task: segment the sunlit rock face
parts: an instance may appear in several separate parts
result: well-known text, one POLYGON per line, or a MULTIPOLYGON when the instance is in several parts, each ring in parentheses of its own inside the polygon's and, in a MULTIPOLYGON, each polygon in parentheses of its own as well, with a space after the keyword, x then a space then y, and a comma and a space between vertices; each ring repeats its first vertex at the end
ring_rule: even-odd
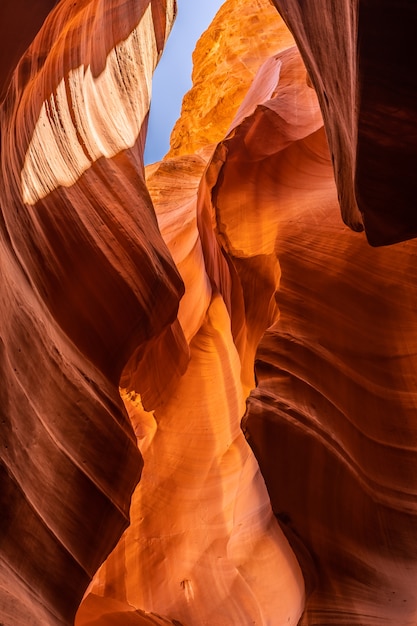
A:
MULTIPOLYGON (((297 39, 309 72, 271 2, 228 0, 196 48, 193 90, 187 95, 166 159, 144 170, 142 158, 152 74, 175 15, 174 1, 100 0, 59 2, 56 7, 40 2, 36 21, 27 19, 25 37, 8 52, 2 67, 1 143, 1 421, 0 622, 7 626, 112 626, 258 626, 415 624, 417 614, 415 541, 416 511, 415 242, 375 249, 341 222, 339 201, 345 221, 358 230, 364 213, 368 238, 385 244, 387 231, 376 234, 360 201, 361 109, 357 108, 358 63, 366 66, 367 55, 356 57, 358 21, 365 9, 342 3, 334 16, 325 4, 276 2, 297 39)), ((6 4, 9 23, 17 23, 11 2, 6 4)))
POLYGON ((197 43, 193 56, 193 87, 184 97, 181 116, 174 127, 171 137, 169 156, 194 153, 216 144, 224 138, 235 115, 261 64, 269 57, 293 44, 293 38, 269 0, 233 1, 225 2, 218 12, 210 26, 197 43))
MULTIPOLYGON (((122 378, 125 388, 123 396, 133 424, 144 460, 142 477, 133 497, 131 510, 132 522, 121 542, 98 573, 91 588, 91 592, 174 618, 184 624, 267 624, 275 621, 297 624, 303 608, 304 584, 298 564, 273 515, 264 482, 255 459, 240 429, 240 420, 245 408, 245 396, 242 375, 243 340, 239 336, 245 333, 242 300, 231 303, 232 275, 219 259, 220 249, 213 236, 212 226, 197 226, 197 189, 205 166, 201 158, 191 156, 172 159, 151 170, 148 181, 162 234, 172 253, 185 284, 184 308, 179 308, 178 321, 188 346, 186 370, 183 374, 172 379, 169 353, 158 358, 158 368, 164 358, 158 397, 148 396, 146 370, 139 375, 129 363, 122 378), (216 284, 217 276, 211 273, 212 266, 223 273, 223 284, 216 284), (214 249, 207 247, 206 237, 211 238, 214 249), (233 329, 231 321, 232 313, 236 321, 233 329)), ((81 605, 77 625, 88 624, 81 605)), ((174 363, 181 362, 182 356, 176 352, 174 363)), ((149 369, 155 364, 150 358, 149 369)))

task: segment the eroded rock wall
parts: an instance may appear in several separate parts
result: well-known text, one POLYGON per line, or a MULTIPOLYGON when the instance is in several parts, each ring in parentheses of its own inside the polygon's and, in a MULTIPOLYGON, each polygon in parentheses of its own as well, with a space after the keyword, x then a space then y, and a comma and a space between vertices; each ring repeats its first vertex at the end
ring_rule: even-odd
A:
POLYGON ((374 249, 341 225, 330 206, 321 209, 319 220, 315 209, 300 206, 291 222, 281 223, 276 243, 282 274, 277 300, 281 316, 262 338, 256 356, 257 388, 251 393, 243 426, 259 461, 271 498, 273 508, 302 566, 308 589, 312 589, 302 624, 330 623, 375 625, 381 623, 414 624, 417 607, 416 589, 417 567, 414 555, 416 516, 416 425, 415 332, 416 278, 414 269, 417 251, 414 241, 386 249, 374 249))
MULTIPOLYGON (((27 37, 34 39, 18 62, 20 47, 13 48, 3 67, 4 99, 1 108, 1 389, 1 520, 0 615, 5 626, 70 624, 91 578, 114 546, 88 588, 75 620, 76 626, 179 625, 395 624, 413 626, 417 614, 415 544, 416 393, 415 242, 376 249, 341 223, 339 211, 353 228, 359 230, 363 215, 368 238, 376 244, 414 235, 401 207, 397 216, 380 208, 377 219, 363 203, 367 154, 383 154, 365 192, 370 195, 396 149, 385 160, 385 134, 368 128, 370 106, 378 100, 364 84, 376 58, 363 39, 370 25, 369 3, 320 4, 275 1, 298 42, 308 73, 288 31, 270 2, 228 0, 196 48, 193 90, 184 99, 183 114, 173 133, 170 155, 144 172, 142 157, 152 73, 175 15, 175 2, 118 0, 62 1, 46 16, 45 4, 27 37)), ((389 136, 399 118, 412 129, 405 140, 399 131, 396 144, 409 149, 413 126, 406 86, 403 106, 392 116, 382 109, 374 120, 388 119, 389 136)), ((400 205, 409 207, 410 169, 406 167, 400 205)), ((399 169, 380 186, 396 193, 399 169)), ((411 19, 414 11, 407 4, 401 19, 411 19)))
POLYGON ((336 5, 332 0, 272 0, 295 37, 320 101, 332 158, 343 219, 354 230, 364 227, 369 241, 374 246, 391 244, 415 237, 417 232, 416 213, 414 207, 417 188, 416 124, 417 81, 413 60, 416 54, 415 33, 417 25, 417 8, 412 1, 402 2, 400 6, 393 0, 343 0, 336 5))
MULTIPOLYGON (((201 623, 236 624, 282 622, 297 624, 304 605, 304 584, 298 564, 272 513, 268 495, 257 462, 240 429, 240 419, 244 412, 245 391, 242 382, 242 355, 238 352, 233 333, 246 334, 243 310, 240 320, 243 327, 232 329, 231 318, 237 303, 232 303, 229 291, 223 298, 220 289, 231 286, 234 279, 227 266, 219 263, 221 252, 215 240, 211 239, 214 249, 208 249, 197 227, 197 191, 204 165, 201 159, 191 156, 164 161, 148 179, 162 234, 171 249, 185 284, 184 310, 180 308, 178 318, 189 346, 189 361, 183 374, 174 383, 165 369, 166 379, 152 405, 143 394, 139 396, 144 381, 130 365, 126 368, 123 379, 126 385, 124 399, 136 431, 144 462, 142 477, 132 501, 132 522, 122 541, 98 573, 91 589, 93 594, 111 597, 147 611, 161 613, 185 624, 201 623), (223 273, 222 287, 216 285, 216 277, 209 274, 211 266, 223 273), (144 410, 142 400, 146 404, 151 413, 144 410), (177 179, 172 193, 174 173, 177 179)), ((77 624, 85 624, 82 605, 77 624)), ((207 236, 214 237, 211 225, 207 236)))
POLYGON ((224 138, 237 111, 261 64, 272 55, 292 44, 294 39, 269 0, 253 0, 249 2, 242 1, 227 2, 222 5, 210 26, 197 43, 193 56, 192 89, 184 96, 181 115, 174 127, 171 135, 169 156, 184 154, 191 154, 215 145, 224 138))
POLYGON ((131 353, 174 319, 184 286, 161 237, 144 181, 141 154, 149 100, 148 84, 174 12, 173 3, 123 2, 61 2, 48 16, 38 34, 17 65, 1 107, 1 305, 0 309, 1 383, 1 420, 0 621, 6 625, 71 624, 89 580, 128 524, 130 495, 140 476, 141 462, 134 434, 118 392, 121 369, 131 353))

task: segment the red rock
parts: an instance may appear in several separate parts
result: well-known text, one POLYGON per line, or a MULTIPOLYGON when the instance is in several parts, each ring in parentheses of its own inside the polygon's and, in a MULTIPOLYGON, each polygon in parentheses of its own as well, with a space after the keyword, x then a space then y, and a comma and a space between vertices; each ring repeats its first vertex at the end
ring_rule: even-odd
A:
POLYGON ((411 0, 398 4, 392 0, 360 0, 356 2, 341 0, 336 7, 331 0, 305 2, 300 0, 272 0, 293 33, 320 101, 333 162, 340 204, 344 221, 355 230, 360 229, 363 221, 369 242, 375 246, 389 244, 415 237, 417 233, 416 213, 414 207, 417 190, 417 152, 416 148, 417 80, 414 65, 416 45, 417 8, 411 0))
POLYGON ((49 14, 36 38, 17 65, 1 110, 1 281, 1 512, 0 621, 5 624, 70 624, 91 576, 115 544, 128 522, 130 495, 140 476, 141 461, 134 434, 118 392, 120 372, 132 352, 174 320, 183 286, 160 234, 142 173, 142 124, 146 124, 148 93, 126 100, 126 93, 150 76, 159 53, 150 40, 147 49, 135 45, 138 30, 151 28, 154 14, 167 8, 155 2, 153 17, 145 3, 119 2, 106 9, 102 2, 78 3, 63 1, 49 14), (142 74, 135 74, 143 59, 147 60, 142 74), (117 63, 117 54, 124 55, 124 64, 117 63))
MULTIPOLYGON (((415 621, 416 427, 415 245, 413 241, 376 249, 341 223, 338 207, 351 227, 360 228, 362 211, 368 239, 375 245, 415 235, 411 209, 414 82, 397 49, 383 79, 381 40, 371 33, 372 3, 337 5, 276 0, 299 45, 310 76, 271 2, 228 0, 196 50, 195 82, 173 136, 171 156, 144 171, 142 156, 149 102, 149 82, 175 13, 174 1, 62 1, 51 10, 40 2, 24 15, 20 41, 15 38, 18 20, 10 2, 0 10, 9 20, 1 76, 4 99, 1 106, 0 365, 0 405, 1 415, 0 622, 6 626, 86 626, 209 624, 213 626, 340 624, 411 626, 415 621), (209 81, 200 81, 217 53, 221 61, 209 81), (403 183, 397 214, 390 208, 403 183), (397 79, 403 86, 388 96, 397 79)), ((409 18, 404 37, 410 51, 413 10, 406 4, 401 18, 393 17, 392 42, 398 44, 400 19, 409 18)), ((388 41, 387 3, 382 2, 380 31, 388 41)))

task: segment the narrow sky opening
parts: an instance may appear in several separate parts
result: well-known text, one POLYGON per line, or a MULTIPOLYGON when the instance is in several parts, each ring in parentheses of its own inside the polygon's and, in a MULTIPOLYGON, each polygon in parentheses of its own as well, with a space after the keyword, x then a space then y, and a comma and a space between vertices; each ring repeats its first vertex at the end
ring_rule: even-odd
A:
POLYGON ((178 6, 178 14, 161 59, 155 71, 153 79, 152 98, 145 152, 145 164, 153 163, 162 159, 169 149, 169 138, 173 127, 180 114, 182 100, 185 93, 191 88, 192 56, 197 40, 208 27, 224 0, 177 0, 178 6))

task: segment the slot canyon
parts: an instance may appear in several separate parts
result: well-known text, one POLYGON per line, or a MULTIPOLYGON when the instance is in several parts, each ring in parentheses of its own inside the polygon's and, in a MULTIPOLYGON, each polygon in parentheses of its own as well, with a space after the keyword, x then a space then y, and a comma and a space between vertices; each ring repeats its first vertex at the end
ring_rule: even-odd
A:
POLYGON ((164 159, 144 167, 144 152, 154 72, 177 15, 176 0, 1 0, 0 26, 0 626, 417 626, 417 89, 417 4, 408 0, 226 0, 195 47, 191 90, 186 94, 164 159))

